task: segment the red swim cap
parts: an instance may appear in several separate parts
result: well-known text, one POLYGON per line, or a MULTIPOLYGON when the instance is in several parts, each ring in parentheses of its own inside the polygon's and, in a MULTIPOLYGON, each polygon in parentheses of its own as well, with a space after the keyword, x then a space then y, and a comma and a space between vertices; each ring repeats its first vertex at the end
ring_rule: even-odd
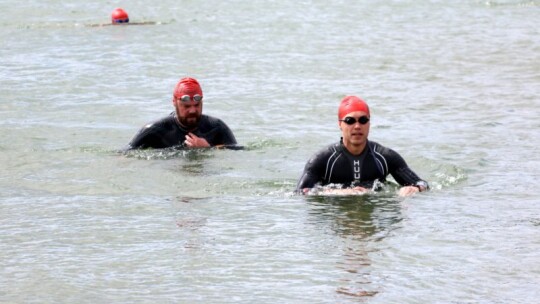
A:
POLYGON ((188 77, 185 77, 180 80, 175 87, 173 94, 174 98, 180 98, 185 95, 188 95, 192 97, 197 94, 203 96, 202 90, 200 85, 196 79, 188 77))
POLYGON ((369 108, 366 102, 359 98, 355 96, 347 96, 342 99, 342 100, 339 107, 338 114, 338 119, 340 120, 348 114, 352 112, 360 111, 365 112, 368 116, 369 117, 370 115, 369 108))
POLYGON ((127 13, 121 8, 118 8, 113 11, 111 16, 112 22, 113 23, 125 23, 129 22, 129 18, 127 13))

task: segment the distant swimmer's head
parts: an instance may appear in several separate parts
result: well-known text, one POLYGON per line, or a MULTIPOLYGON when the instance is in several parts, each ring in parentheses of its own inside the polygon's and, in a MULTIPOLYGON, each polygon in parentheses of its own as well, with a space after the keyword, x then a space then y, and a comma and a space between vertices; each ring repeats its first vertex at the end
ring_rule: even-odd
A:
POLYGON ((369 108, 366 102, 358 97, 354 96, 347 96, 342 99, 338 111, 338 119, 341 120, 347 115, 350 113, 355 112, 363 112, 369 117, 370 115, 369 108))
POLYGON ((129 18, 127 12, 125 11, 121 8, 118 8, 113 11, 111 16, 112 24, 116 24, 129 23, 129 18))
POLYGON ((202 90, 200 84, 195 78, 185 77, 180 80, 175 87, 173 94, 174 99, 180 99, 185 102, 192 100, 197 102, 202 100, 203 96, 202 90))

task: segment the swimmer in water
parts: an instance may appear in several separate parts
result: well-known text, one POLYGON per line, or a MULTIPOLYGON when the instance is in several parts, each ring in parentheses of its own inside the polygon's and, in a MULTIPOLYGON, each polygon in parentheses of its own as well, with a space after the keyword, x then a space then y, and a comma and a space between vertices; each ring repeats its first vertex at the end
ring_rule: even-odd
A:
POLYGON ((302 194, 318 194, 314 188, 331 184, 339 184, 344 188, 332 189, 326 189, 321 193, 344 195, 366 193, 374 187, 376 181, 385 182, 389 173, 402 186, 399 190, 399 196, 408 196, 418 192, 428 191, 429 187, 428 183, 416 175, 408 166, 403 158, 396 152, 368 139, 371 118, 369 108, 366 102, 355 96, 346 96, 341 102, 338 111, 338 124, 341 130, 342 136, 339 142, 328 146, 317 153, 308 161, 296 187, 296 192, 302 194))
POLYGON ((97 24, 89 25, 87 26, 95 27, 99 26, 120 25, 153 25, 158 23, 150 21, 144 22, 131 22, 130 24, 129 16, 125 10, 121 8, 116 8, 111 14, 111 23, 109 24, 97 24))
POLYGON ((238 146, 234 135, 227 125, 220 119, 210 116, 202 114, 203 104, 203 93, 199 82, 193 78, 186 77, 181 79, 177 84, 173 93, 172 104, 176 110, 169 115, 146 125, 137 133, 124 150, 153 148, 155 149, 172 147, 179 148, 208 148, 213 147, 237 150, 243 147, 238 146))
POLYGON ((118 24, 129 23, 129 17, 126 11, 121 8, 117 8, 112 12, 111 16, 111 20, 112 24, 118 24))

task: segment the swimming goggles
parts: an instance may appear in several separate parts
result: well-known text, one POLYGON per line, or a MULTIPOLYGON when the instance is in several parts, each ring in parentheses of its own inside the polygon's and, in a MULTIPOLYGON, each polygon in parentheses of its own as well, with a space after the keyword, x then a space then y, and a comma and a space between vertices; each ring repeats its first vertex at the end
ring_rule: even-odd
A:
POLYGON ((349 116, 339 121, 342 121, 348 125, 353 125, 357 122, 363 125, 367 124, 370 120, 370 118, 366 116, 362 116, 357 119, 349 116))
POLYGON ((196 102, 198 102, 202 101, 203 97, 203 96, 197 94, 192 97, 191 97, 188 95, 184 95, 177 99, 180 100, 182 102, 188 102, 192 100, 196 102))
POLYGON ((129 18, 125 18, 127 19, 115 19, 114 18, 113 23, 129 23, 129 18))

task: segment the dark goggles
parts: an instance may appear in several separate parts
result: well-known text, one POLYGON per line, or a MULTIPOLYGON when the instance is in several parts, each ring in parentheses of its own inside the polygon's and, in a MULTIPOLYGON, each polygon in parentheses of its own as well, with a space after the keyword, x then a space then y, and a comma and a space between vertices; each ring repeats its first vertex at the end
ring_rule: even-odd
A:
POLYGON ((367 124, 370 120, 370 118, 366 116, 362 116, 357 119, 349 116, 350 117, 345 117, 344 119, 340 120, 348 125, 353 125, 357 122, 363 125, 367 124))
POLYGON ((202 101, 203 97, 203 96, 197 94, 192 97, 191 97, 188 95, 184 95, 177 99, 180 100, 182 102, 188 102, 192 100, 196 102, 198 102, 202 101))
POLYGON ((113 22, 116 23, 129 23, 129 18, 125 18, 127 19, 114 19, 113 22))

